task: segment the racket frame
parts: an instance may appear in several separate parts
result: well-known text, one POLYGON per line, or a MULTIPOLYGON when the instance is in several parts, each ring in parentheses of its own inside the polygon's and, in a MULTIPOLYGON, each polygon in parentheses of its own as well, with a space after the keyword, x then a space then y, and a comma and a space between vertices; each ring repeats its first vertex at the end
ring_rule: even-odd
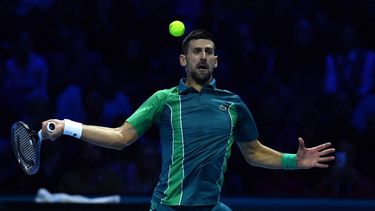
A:
POLYGON ((38 172, 40 165, 40 154, 42 138, 41 130, 37 133, 33 130, 31 130, 27 124, 21 121, 17 121, 19 122, 14 123, 11 130, 11 140, 13 148, 14 153, 20 166, 24 172, 28 175, 32 175, 38 172), (29 143, 32 147, 33 152, 31 153, 35 154, 35 160, 36 161, 27 159, 20 148, 20 139, 16 133, 16 132, 20 130, 24 130, 27 134, 29 143), (21 126, 24 129, 20 129, 21 126))

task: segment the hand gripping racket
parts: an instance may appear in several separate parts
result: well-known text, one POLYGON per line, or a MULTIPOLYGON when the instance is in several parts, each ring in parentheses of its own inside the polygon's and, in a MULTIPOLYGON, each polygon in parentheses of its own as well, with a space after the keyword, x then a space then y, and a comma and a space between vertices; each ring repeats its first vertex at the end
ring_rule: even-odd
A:
MULTIPOLYGON (((13 149, 18 162, 22 169, 26 174, 31 175, 37 173, 39 169, 40 163, 40 154, 42 139, 42 130, 36 131, 30 129, 28 125, 21 121, 17 121, 19 122, 14 123, 11 129, 11 140, 13 149)), ((47 128, 50 132, 54 130, 56 126, 52 123, 47 124, 47 128)))

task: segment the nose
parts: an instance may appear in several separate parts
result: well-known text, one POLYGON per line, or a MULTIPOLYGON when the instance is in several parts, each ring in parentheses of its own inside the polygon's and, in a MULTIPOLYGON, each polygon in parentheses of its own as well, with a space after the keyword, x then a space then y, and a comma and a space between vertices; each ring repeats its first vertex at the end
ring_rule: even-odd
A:
POLYGON ((203 51, 201 54, 201 60, 206 60, 207 59, 207 55, 206 52, 203 51))

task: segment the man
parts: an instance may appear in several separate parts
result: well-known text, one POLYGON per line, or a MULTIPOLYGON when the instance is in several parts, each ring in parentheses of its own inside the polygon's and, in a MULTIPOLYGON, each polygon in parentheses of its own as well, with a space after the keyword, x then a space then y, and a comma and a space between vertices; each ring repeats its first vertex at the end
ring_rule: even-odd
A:
POLYGON ((220 202, 220 194, 223 184, 224 173, 233 142, 236 141, 244 157, 249 164, 266 168, 281 169, 306 169, 315 167, 322 168, 329 167, 324 162, 331 161, 335 157, 327 155, 334 152, 329 142, 312 148, 305 148, 303 139, 299 137, 299 148, 297 154, 287 154, 278 152, 263 145, 258 140, 258 132, 252 116, 247 107, 238 96, 228 91, 217 88, 213 73, 218 64, 218 58, 215 54, 215 44, 211 34, 202 30, 194 30, 184 40, 182 46, 182 53, 179 58, 181 66, 185 67, 187 78, 181 79, 178 86, 168 89, 160 90, 155 93, 140 106, 134 114, 129 117, 121 127, 113 128, 86 125, 66 119, 62 120, 48 120, 43 123, 43 134, 44 138, 55 140, 63 134, 70 135, 96 145, 120 150, 132 143, 139 137, 154 123, 158 124, 160 132, 162 151, 162 166, 159 182, 154 191, 151 204, 151 210, 231 210, 220 202), (55 123, 55 130, 47 130, 48 123, 55 123))

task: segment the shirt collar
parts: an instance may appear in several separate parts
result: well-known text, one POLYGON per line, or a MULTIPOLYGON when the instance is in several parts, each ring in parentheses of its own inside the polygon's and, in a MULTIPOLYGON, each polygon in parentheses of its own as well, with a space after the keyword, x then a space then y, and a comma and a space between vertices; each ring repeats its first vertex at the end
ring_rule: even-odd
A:
MULTIPOLYGON (((186 85, 186 78, 182 78, 179 83, 178 88, 180 94, 185 94, 193 91, 197 91, 195 89, 191 87, 186 85)), ((217 80, 213 79, 211 81, 202 88, 202 90, 207 88, 215 90, 216 88, 216 81, 217 80)))

